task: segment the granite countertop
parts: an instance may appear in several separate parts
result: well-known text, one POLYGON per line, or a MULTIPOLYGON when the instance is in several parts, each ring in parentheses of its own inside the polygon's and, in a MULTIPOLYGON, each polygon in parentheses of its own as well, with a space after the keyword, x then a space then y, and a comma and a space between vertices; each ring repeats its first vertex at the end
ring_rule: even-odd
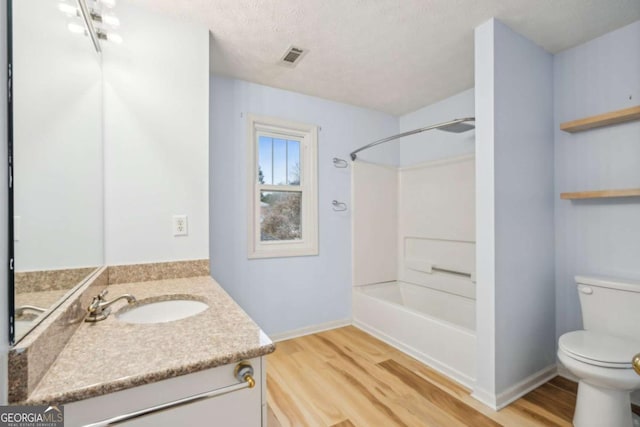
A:
POLYGON ((170 322, 151 324, 131 324, 120 321, 114 314, 128 305, 124 300, 116 302, 112 307, 112 314, 105 320, 94 323, 83 323, 76 331, 43 378, 24 404, 63 404, 120 390, 268 354, 275 350, 274 344, 222 288, 209 276, 108 285, 108 300, 114 299, 123 294, 130 293, 142 302, 168 295, 188 295, 194 299, 206 302, 210 306, 207 310, 194 316, 170 322))

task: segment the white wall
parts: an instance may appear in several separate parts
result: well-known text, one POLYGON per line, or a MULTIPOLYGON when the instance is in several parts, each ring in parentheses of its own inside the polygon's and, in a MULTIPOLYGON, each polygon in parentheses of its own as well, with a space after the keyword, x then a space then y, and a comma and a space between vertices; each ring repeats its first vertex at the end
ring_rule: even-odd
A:
POLYGON ((352 280, 354 286, 391 281, 398 279, 398 180, 398 171, 396 167, 373 164, 359 160, 352 163, 352 175, 351 179, 352 193, 350 201, 352 214, 352 280))
MULTIPOLYGON (((212 91, 211 112, 212 127, 211 142, 211 273, 231 295, 267 333, 276 334, 327 322, 349 318, 351 311, 351 238, 350 211, 339 213, 332 210, 331 201, 335 199, 350 204, 350 169, 336 169, 331 162, 333 157, 348 159, 349 152, 372 141, 398 132, 398 120, 393 116, 300 94, 227 78, 213 76, 211 80, 212 91), (253 113, 319 125, 322 129, 319 133, 319 256, 247 260, 246 151, 246 113, 253 113)), ((397 151, 392 147, 377 148, 376 153, 363 153, 362 157, 388 163, 397 163, 397 151)))
POLYGON ((477 349, 476 354, 476 384, 473 391, 474 396, 490 406, 496 406, 496 336, 495 325, 496 321, 495 310, 495 196, 494 152, 495 116, 495 80, 494 21, 490 20, 475 29, 475 61, 476 155, 476 334, 477 349))
POLYGON ((632 24, 556 55, 554 59, 555 160, 556 226, 556 260, 557 336, 569 331, 582 328, 581 312, 573 276, 593 274, 640 278, 640 204, 637 199, 605 199, 578 201, 559 200, 559 193, 571 191, 638 187, 640 180, 640 121, 572 134, 559 131, 559 123, 640 104, 640 20, 632 24))
MULTIPOLYGON (((475 131, 469 131, 458 134, 436 130, 431 130, 404 138, 398 143, 400 154, 400 166, 406 166, 427 161, 459 156, 472 153, 475 149, 475 131)), ((400 133, 455 119, 475 116, 474 89, 472 88, 438 102, 399 117, 400 133)))
POLYGON ((13 5, 14 80, 13 84, 14 104, 15 174, 14 215, 20 217, 19 240, 15 242, 16 260, 16 272, 94 266, 102 265, 104 260, 103 221, 102 81, 100 59, 89 38, 69 31, 66 26, 71 19, 58 10, 58 4, 49 0, 34 0, 29 2, 15 1, 13 5), (65 241, 64 249, 59 245, 65 241))
MULTIPOLYGON (((6 7, 4 4, 0 9, 0 28, 4 29, 0 33, 0 160, 0 204, 0 239, 0 263, 0 293, 6 296, 8 292, 8 279, 7 262, 8 258, 7 245, 8 202, 7 181, 8 174, 7 161, 7 97, 6 88, 7 74, 6 49, 7 45, 6 30, 7 26, 6 19, 6 7)), ((4 297, 0 306, 0 405, 7 404, 7 380, 8 376, 7 365, 7 354, 9 346, 8 327, 8 306, 4 297)))
POLYGON ((208 258, 208 190, 209 34, 205 27, 156 14, 134 5, 134 1, 119 1, 116 10, 121 22, 119 32, 125 41, 121 44, 104 43, 103 65, 104 81, 105 203, 106 264, 126 264, 208 258), (189 236, 174 237, 172 231, 172 217, 175 213, 188 215, 189 236))
POLYGON ((478 311, 479 371, 494 371, 494 379, 479 375, 475 393, 502 397, 513 387, 535 374, 555 365, 555 318, 553 188, 553 107, 552 55, 496 20, 491 20, 476 29, 476 80, 477 144, 477 228, 493 229, 493 238, 484 232, 478 233, 478 264, 483 266, 478 272, 478 311), (487 359, 494 351, 496 356, 493 361, 487 359), (494 322, 494 336, 490 331, 494 322))
POLYGON ((475 283, 469 278, 442 272, 428 271, 433 267, 469 274, 475 277, 475 159, 473 155, 467 155, 424 163, 414 166, 400 169, 399 173, 398 222, 396 226, 398 235, 398 271, 397 276, 400 280, 427 286, 470 298, 475 298, 475 283))

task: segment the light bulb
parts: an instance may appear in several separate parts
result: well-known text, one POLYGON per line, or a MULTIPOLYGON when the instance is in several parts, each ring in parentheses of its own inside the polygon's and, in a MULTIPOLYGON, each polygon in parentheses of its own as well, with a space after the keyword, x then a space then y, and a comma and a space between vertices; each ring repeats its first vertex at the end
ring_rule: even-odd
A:
POLYGON ((116 16, 112 15, 102 15, 102 22, 113 27, 117 27, 121 24, 119 20, 116 16))
POLYGON ((120 44, 124 41, 123 40, 121 36, 117 34, 113 33, 107 33, 107 40, 108 40, 115 43, 120 44))
POLYGON ((68 28, 72 33, 79 34, 84 34, 85 32, 85 27, 79 24, 73 22, 68 24, 68 28))
POLYGON ((61 3, 59 4, 58 5, 58 9, 62 12, 69 15, 77 15, 77 8, 74 6, 65 3, 61 3))

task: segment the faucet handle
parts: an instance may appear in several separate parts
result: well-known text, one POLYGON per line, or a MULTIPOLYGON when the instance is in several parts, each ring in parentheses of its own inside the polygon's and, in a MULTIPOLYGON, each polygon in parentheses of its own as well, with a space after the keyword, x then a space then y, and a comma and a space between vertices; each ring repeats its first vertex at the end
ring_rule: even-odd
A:
POLYGON ((639 353, 635 355, 632 360, 632 365, 637 374, 640 375, 640 353, 639 353))
POLYGON ((97 311, 99 311, 100 305, 106 301, 105 296, 107 295, 108 291, 105 287, 98 295, 94 296, 91 303, 87 309, 89 313, 93 313, 97 311))

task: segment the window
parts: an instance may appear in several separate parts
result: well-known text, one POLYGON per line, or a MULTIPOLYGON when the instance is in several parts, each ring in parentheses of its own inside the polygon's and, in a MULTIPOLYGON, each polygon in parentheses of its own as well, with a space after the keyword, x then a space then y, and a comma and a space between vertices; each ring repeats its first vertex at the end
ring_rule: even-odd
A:
POLYGON ((314 255, 318 255, 317 194, 317 126, 285 121, 279 119, 249 115, 248 120, 248 153, 249 211, 248 225, 249 235, 248 258, 280 257, 314 255))

